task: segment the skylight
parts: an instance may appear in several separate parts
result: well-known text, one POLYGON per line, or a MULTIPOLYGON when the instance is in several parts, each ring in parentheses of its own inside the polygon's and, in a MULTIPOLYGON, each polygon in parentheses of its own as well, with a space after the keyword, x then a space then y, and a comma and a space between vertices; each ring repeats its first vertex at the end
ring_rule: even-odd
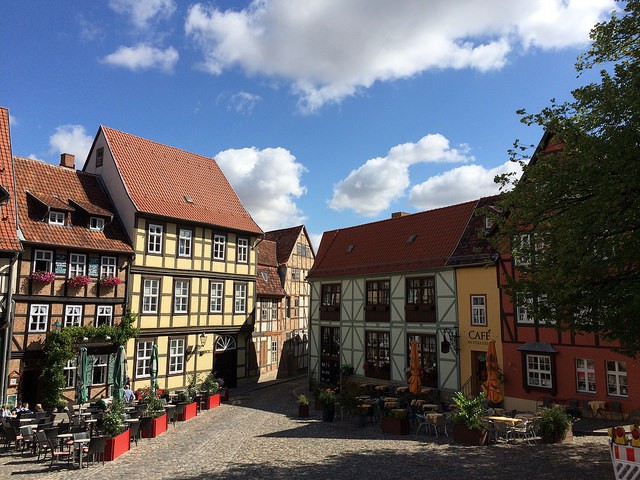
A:
POLYGON ((416 240, 417 236, 416 234, 410 234, 406 242, 407 243, 409 244, 414 242, 416 240))
POLYGON ((187 201, 189 203, 193 203, 193 201, 192 197, 186 194, 184 196, 185 201, 187 201))

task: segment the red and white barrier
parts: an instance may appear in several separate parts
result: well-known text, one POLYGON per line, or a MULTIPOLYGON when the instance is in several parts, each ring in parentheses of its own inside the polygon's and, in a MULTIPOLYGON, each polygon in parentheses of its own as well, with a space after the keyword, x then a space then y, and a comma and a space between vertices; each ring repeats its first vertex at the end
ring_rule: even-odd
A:
POLYGON ((624 445, 620 445, 610 441, 610 449, 614 472, 616 480, 640 480, 640 448, 624 445))

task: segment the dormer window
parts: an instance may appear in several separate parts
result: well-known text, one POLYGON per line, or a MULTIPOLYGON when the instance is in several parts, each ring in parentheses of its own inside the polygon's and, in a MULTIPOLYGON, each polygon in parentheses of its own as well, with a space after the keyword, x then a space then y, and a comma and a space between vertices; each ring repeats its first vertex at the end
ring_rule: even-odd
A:
POLYGON ((65 215, 63 212, 51 210, 49 213, 48 222, 51 225, 60 225, 64 226, 65 224, 65 215))
POLYGON ((98 217, 90 217, 89 228, 92 231, 102 231, 104 230, 105 222, 104 218, 98 217))

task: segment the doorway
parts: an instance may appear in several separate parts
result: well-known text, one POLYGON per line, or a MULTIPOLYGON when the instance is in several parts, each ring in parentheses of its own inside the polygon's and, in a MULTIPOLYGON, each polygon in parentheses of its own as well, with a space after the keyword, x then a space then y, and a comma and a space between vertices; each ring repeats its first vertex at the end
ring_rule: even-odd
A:
POLYGON ((472 393, 476 395, 482 392, 482 385, 487 379, 487 372, 486 351, 471 351, 472 367, 472 384, 471 382, 472 393))
POLYGON ((228 388, 233 388, 237 387, 237 355, 236 340, 234 336, 226 335, 221 335, 216 339, 213 370, 217 373, 218 376, 224 380, 224 386, 228 388))
POLYGON ((39 383, 40 371, 33 369, 23 371, 21 382, 22 382, 21 397, 20 402, 25 402, 29 403, 29 408, 33 410, 38 400, 40 392, 39 383))

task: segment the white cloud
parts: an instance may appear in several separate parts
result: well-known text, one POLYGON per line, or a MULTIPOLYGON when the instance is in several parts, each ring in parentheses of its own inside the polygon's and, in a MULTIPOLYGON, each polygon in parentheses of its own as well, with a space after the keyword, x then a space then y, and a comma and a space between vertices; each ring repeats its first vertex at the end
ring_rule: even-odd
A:
POLYGON ((166 72, 171 72, 178 60, 179 56, 178 52, 173 47, 169 47, 163 50, 143 43, 132 47, 121 46, 115 52, 104 57, 103 61, 108 64, 115 66, 127 68, 134 71, 138 70, 157 69, 166 72))
POLYGON ((431 134, 421 138, 418 142, 401 144, 390 149, 386 157, 379 157, 368 160, 335 185, 333 196, 329 203, 330 208, 337 210, 351 209, 359 214, 367 216, 373 216, 388 208, 393 200, 402 196, 410 184, 409 173, 409 166, 420 163, 443 162, 459 162, 472 161, 473 157, 468 154, 468 148, 465 144, 458 148, 451 148, 447 139, 439 134, 431 134))
POLYGON ((480 165, 464 165, 432 177, 420 184, 412 187, 409 196, 409 203, 419 210, 426 210, 454 204, 496 194, 499 192, 499 185, 494 182, 494 176, 514 171, 519 177, 522 172, 519 164, 509 161, 497 167, 488 169, 480 165))
POLYGON ((289 151, 283 148, 268 148, 261 150, 253 148, 233 149, 222 151, 215 156, 216 161, 233 187, 246 208, 261 228, 265 231, 288 227, 304 223, 305 218, 301 211, 296 204, 296 199, 306 193, 306 188, 300 184, 301 175, 307 170, 289 151))
POLYGON ((62 125, 57 127, 55 133, 49 137, 50 153, 70 153, 76 156, 76 168, 80 170, 83 166, 93 141, 93 137, 87 134, 83 126, 79 125, 62 125))
POLYGON ((257 103, 263 99, 258 95, 243 91, 234 94, 229 98, 228 109, 242 114, 249 115, 253 110, 257 103))
POLYGON ((174 0, 109 0, 109 7, 119 14, 129 15, 132 23, 139 29, 146 29, 154 18, 163 19, 169 18, 174 12, 176 8, 174 0))
POLYGON ((299 96, 302 111, 312 111, 327 103, 338 102, 377 82, 408 78, 428 70, 447 68, 486 71, 502 68, 508 61, 508 54, 519 48, 560 48, 587 42, 590 28, 615 6, 614 0, 489 0, 481 2, 474 0, 389 1, 385 0, 310 0, 303 2, 284 0, 255 0, 243 10, 220 10, 203 2, 190 6, 185 23, 186 33, 203 52, 202 68, 213 74, 220 74, 227 69, 241 68, 249 75, 257 74, 290 82, 293 93, 299 96))

